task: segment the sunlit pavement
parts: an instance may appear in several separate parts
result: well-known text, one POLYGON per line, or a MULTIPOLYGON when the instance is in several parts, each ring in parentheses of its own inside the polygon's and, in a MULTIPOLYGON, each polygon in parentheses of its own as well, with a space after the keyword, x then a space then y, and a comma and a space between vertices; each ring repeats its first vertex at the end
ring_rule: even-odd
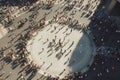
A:
MULTIPOLYGON (((15 44, 18 42, 16 42, 22 32, 23 35, 25 32, 24 30, 28 27, 29 22, 28 22, 24 25, 25 26, 19 29, 17 29, 18 23, 17 25, 18 21, 19 21, 24 18, 26 17, 27 19, 32 13, 33 12, 28 12, 24 14, 23 14, 15 19, 14 23, 10 26, 10 27, 14 29, 14 30, 10 32, 0 40, 0 48, 5 47, 9 48, 5 51, 5 54, 7 54, 12 47, 14 50, 15 46, 15 44)), ((11 69, 11 65, 9 64, 5 64, 4 68, 0 71, 0 73, 1 73, 5 74, 1 77, 4 78, 6 80, 15 80, 19 77, 21 73, 19 74, 18 75, 19 71, 23 68, 21 68, 18 66, 17 68, 13 69, 11 69)), ((88 11, 83 10, 79 11, 79 9, 75 7, 73 10, 72 10, 67 14, 65 14, 71 16, 70 13, 74 10, 76 10, 77 11, 75 16, 73 17, 76 19, 78 19, 81 24, 83 24, 88 25, 90 22, 89 17, 84 17, 88 14, 85 13, 88 11)), ((59 10, 57 11, 60 11, 64 8, 61 8, 61 4, 56 4, 58 5, 54 5, 52 9, 52 12, 49 14, 48 14, 46 18, 49 20, 50 19, 56 14, 55 12, 58 8, 59 10)), ((38 20, 42 18, 45 12, 49 12, 51 10, 45 10, 39 9, 39 13, 37 19, 35 20, 38 20)), ((33 80, 38 80, 36 79, 40 77, 39 75, 41 74, 37 74, 36 77, 33 78, 33 80)), ((97 7, 96 4, 94 4, 92 5, 97 7)), ((85 1, 83 5, 86 5, 86 3, 85 1)), ((26 76, 26 78, 27 80, 28 76, 26 76)), ((22 74, 24 75, 24 71, 22 74)), ((99 4, 98 2, 97 6, 99 4)), ((44 76, 43 79, 45 78, 44 76)), ((84 0, 86 1, 88 0, 84 0)), ((2 61, 1 62, 2 64, 2 61)))

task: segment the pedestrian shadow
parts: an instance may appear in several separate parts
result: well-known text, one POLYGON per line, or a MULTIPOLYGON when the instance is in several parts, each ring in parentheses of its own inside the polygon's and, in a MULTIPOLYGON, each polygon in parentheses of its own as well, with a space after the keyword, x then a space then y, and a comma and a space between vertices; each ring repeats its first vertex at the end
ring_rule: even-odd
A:
POLYGON ((14 69, 18 67, 19 65, 16 61, 16 60, 11 63, 11 68, 14 69))
POLYGON ((32 80, 35 76, 35 74, 31 74, 27 79, 28 80, 32 80))
POLYGON ((3 61, 7 63, 8 64, 12 62, 12 59, 8 58, 9 57, 5 57, 1 59, 0 62, 3 61))
POLYGON ((15 80, 19 80, 21 78, 22 74, 21 75, 15 80))
POLYGON ((25 74, 26 72, 26 76, 32 73, 33 71, 33 69, 31 68, 27 70, 26 70, 25 74))
POLYGON ((5 5, 10 6, 19 6, 17 7, 29 6, 29 5, 34 3, 38 1, 36 0, 23 0, 25 1, 21 0, 18 1, 14 0, 10 0, 6 1, 4 0, 0 0, 0 6, 7 6, 5 5), (28 4, 29 3, 31 4, 28 4))

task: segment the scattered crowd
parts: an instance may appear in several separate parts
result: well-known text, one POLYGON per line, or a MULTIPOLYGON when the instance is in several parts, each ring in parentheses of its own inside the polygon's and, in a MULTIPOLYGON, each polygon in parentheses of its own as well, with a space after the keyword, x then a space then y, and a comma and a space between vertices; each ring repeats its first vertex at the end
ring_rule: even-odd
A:
MULTIPOLYGON (((9 53, 5 54, 5 52, 8 48, 7 47, 1 48, 0 52, 1 64, 1 70, 3 69, 5 65, 11 63, 12 67, 12 69, 14 69, 19 66, 23 69, 18 73, 21 74, 17 79, 25 80, 25 76, 26 76, 29 74, 31 75, 27 78, 30 79, 32 79, 37 73, 41 66, 34 64, 34 62, 29 59, 29 53, 26 48, 27 42, 27 41, 31 39, 33 35, 33 33, 44 28, 44 27, 53 23, 54 22, 56 22, 60 24, 61 25, 67 25, 72 28, 80 30, 84 30, 88 31, 89 30, 91 31, 90 36, 92 33, 92 37, 97 47, 97 53, 99 53, 95 58, 93 65, 91 67, 89 65, 87 66, 90 67, 90 70, 88 73, 81 74, 80 72, 74 72, 72 76, 70 75, 66 76, 63 80, 80 80, 78 79, 84 80, 88 77, 89 78, 90 73, 94 73, 91 71, 94 71, 97 75, 96 80, 100 78, 103 79, 102 77, 104 77, 103 74, 108 73, 110 73, 116 70, 117 66, 116 65, 119 61, 120 63, 120 49, 119 51, 120 43, 120 39, 115 40, 113 43, 114 47, 110 48, 107 48, 106 53, 112 54, 112 59, 107 57, 103 57, 103 55, 101 55, 103 52, 101 46, 105 46, 111 43, 107 43, 109 38, 108 37, 108 36, 113 34, 117 34, 116 30, 118 29, 119 25, 109 16, 107 17, 95 15, 92 16, 93 12, 93 11, 87 9, 91 8, 93 9, 96 7, 92 5, 95 1, 90 0, 87 5, 88 6, 84 6, 82 5, 84 0, 79 1, 75 0, 71 3, 70 0, 64 0, 69 4, 66 6, 62 5, 65 7, 60 13, 59 10, 58 10, 51 20, 46 24, 46 16, 51 12, 45 13, 45 14, 42 19, 38 20, 37 19, 38 12, 39 8, 44 8, 52 10, 52 6, 55 4, 56 0, 40 0, 39 4, 32 4, 33 7, 32 8, 30 11, 32 10, 33 12, 29 17, 19 21, 18 25, 18 29, 24 26, 24 24, 28 22, 29 20, 29 26, 26 30, 25 35, 21 34, 15 36, 19 36, 19 39, 17 40, 16 49, 12 49, 12 47, 9 51, 9 53), (91 19, 91 25, 89 26, 82 24, 76 19, 74 19, 74 14, 75 16, 76 11, 72 11, 71 15, 70 17, 66 15, 66 14, 74 8, 74 6, 79 7, 79 11, 84 10, 89 12, 86 15, 90 17, 91 19), (111 63, 108 67, 108 61, 109 59, 113 60, 117 63, 111 63), (103 72, 97 70, 100 65, 103 66, 103 72), (20 73, 23 72, 25 71, 25 75, 24 75, 20 73)), ((23 7, 25 7, 26 11, 28 9, 30 9, 31 3, 37 1, 35 0, 20 0, 20 5, 16 7, 13 7, 13 6, 18 4, 18 2, 15 2, 15 4, 13 4, 10 2, 11 0, 5 1, 5 3, 4 0, 1 0, 2 3, 4 3, 4 4, 4 6, 0 7, 0 23, 4 25, 4 26, 8 26, 13 23, 15 16, 10 16, 18 10, 23 7)), ((52 78, 51 74, 50 76, 46 76, 48 80, 50 79, 57 80, 60 78, 52 78)), ((99 0, 97 0, 96 6, 97 6, 99 0)), ((110 76, 108 76, 106 77, 110 79, 110 76)), ((0 74, 0 78, 2 75, 3 74, 0 74)), ((60 41, 59 44, 60 45, 61 45, 60 41)), ((71 31, 72 33, 72 29, 71 28, 71 31)), ((14 0, 12 0, 12 1, 16 1, 14 0)), ((3 5, 3 4, 1 4, 0 5, 3 5)))

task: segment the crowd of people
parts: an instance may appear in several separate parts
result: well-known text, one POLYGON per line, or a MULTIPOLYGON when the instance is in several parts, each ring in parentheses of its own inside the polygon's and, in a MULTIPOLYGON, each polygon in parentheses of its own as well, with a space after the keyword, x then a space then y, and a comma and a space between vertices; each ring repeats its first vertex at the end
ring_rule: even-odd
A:
POLYGON ((96 30, 92 30, 92 31, 94 35, 94 39, 97 46, 98 46, 98 50, 97 51, 101 54, 106 53, 108 55, 114 55, 119 54, 120 51, 119 50, 120 44, 119 46, 120 41, 119 37, 116 37, 120 34, 116 31, 118 30, 120 25, 115 21, 117 20, 112 19, 112 17, 111 16, 105 17, 101 17, 97 16, 92 18, 93 24, 91 25, 95 25, 93 29, 94 29, 96 30), (103 47, 99 47, 100 46, 105 46, 105 50, 104 51, 103 47), (94 33, 98 32, 97 33, 99 32, 99 34, 95 35, 97 34, 94 33), (99 38, 98 36, 99 35, 99 38))
POLYGON ((36 2, 38 0, 22 0, 18 1, 14 0, 8 0, 4 1, 6 0, 1 0, 0 3, 0 23, 6 27, 10 26, 13 22, 14 20, 17 16, 19 14, 26 11, 32 6, 33 6, 33 2, 36 2))
MULTIPOLYGON (((20 34, 16 36, 19 36, 19 39, 17 40, 16 49, 13 49, 11 48, 8 54, 4 54, 7 49, 7 47, 5 47, 0 50, 1 66, 2 66, 0 70, 4 68, 5 65, 11 63, 12 65, 12 69, 14 69, 18 66, 19 66, 23 69, 18 73, 21 74, 18 78, 25 80, 25 78, 23 78, 29 74, 30 74, 29 78, 27 79, 32 79, 37 73, 40 68, 41 67, 37 65, 32 61, 30 60, 29 55, 30 53, 26 50, 27 41, 31 39, 33 35, 33 33, 42 29, 47 25, 52 23, 55 22, 59 23, 61 25, 67 25, 72 28, 80 30, 90 30, 92 35, 93 40, 94 40, 97 47, 97 53, 98 53, 102 54, 103 53, 103 49, 102 51, 101 46, 105 46, 109 44, 113 44, 115 46, 111 48, 107 48, 107 53, 112 54, 113 60, 120 62, 120 51, 119 49, 120 45, 120 41, 119 39, 114 41, 113 43, 107 43, 109 38, 108 37, 108 36, 113 34, 117 34, 116 30, 117 30, 119 26, 115 21, 114 22, 110 16, 107 17, 95 15, 91 17, 91 24, 88 28, 88 26, 84 24, 81 24, 78 20, 74 19, 74 16, 76 12, 77 11, 73 11, 71 14, 73 17, 65 15, 74 8, 74 6, 80 7, 79 10, 79 11, 84 10, 88 11, 87 15, 89 15, 89 16, 93 14, 93 11, 89 10, 91 11, 88 10, 89 8, 90 7, 94 9, 96 7, 92 5, 90 4, 94 3, 94 1, 90 2, 91 0, 88 2, 87 6, 82 6, 83 2, 84 1, 78 1, 76 0, 71 3, 70 4, 70 0, 64 0, 68 3, 69 3, 60 13, 59 10, 47 24, 46 23, 46 18, 49 13, 49 12, 44 15, 42 19, 38 20, 36 20, 39 13, 39 8, 48 7, 46 8, 51 10, 52 7, 56 1, 57 0, 40 0, 39 3, 40 4, 32 4, 33 8, 32 7, 33 12, 29 17, 22 20, 17 24, 19 24, 18 29, 24 26, 25 23, 30 22, 29 26, 26 31, 24 35, 20 34), (20 73, 24 71, 25 71, 25 76, 22 76, 24 75, 20 73)), ((13 23, 15 16, 10 16, 14 13, 21 8, 25 6, 26 7, 27 6, 26 10, 31 9, 28 7, 30 7, 32 2, 36 2, 36 0, 20 0, 20 2, 16 2, 15 3, 16 0, 6 0, 8 1, 1 0, 3 6, 0 7, 0 23, 4 25, 4 26, 8 26, 13 23), (14 6, 18 4, 21 4, 18 6, 14 6), (12 2, 15 2, 14 5, 12 2)), ((97 56, 100 54, 98 54, 95 58, 93 65, 90 67, 89 65, 91 71, 90 72, 95 71, 97 72, 96 79, 100 80, 99 79, 100 77, 104 77, 103 74, 106 73, 110 73, 116 70, 117 66, 113 66, 117 64, 115 63, 109 65, 111 66, 107 66, 109 62, 108 63, 109 58, 107 57, 102 58, 101 56, 97 56), (98 66, 100 66, 101 64, 104 68, 103 72, 97 70, 98 66)), ((88 73, 82 74, 79 72, 74 72, 72 76, 70 75, 66 76, 63 80, 80 80, 78 79, 85 80, 90 75, 89 70, 88 73)), ((47 79, 53 79, 57 80, 60 78, 53 78, 50 74, 47 79)), ((97 6, 99 0, 97 0, 96 6, 97 6)), ((40 80, 41 78, 37 79, 40 80)), ((59 46, 61 44, 60 42, 59 46)), ((2 76, 1 73, 0 76, 2 76)))

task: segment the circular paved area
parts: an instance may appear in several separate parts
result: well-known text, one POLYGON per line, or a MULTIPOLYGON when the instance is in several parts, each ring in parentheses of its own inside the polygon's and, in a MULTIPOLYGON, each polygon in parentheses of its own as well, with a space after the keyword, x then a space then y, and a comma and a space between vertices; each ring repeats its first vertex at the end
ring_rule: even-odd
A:
POLYGON ((95 47, 93 43, 89 37, 88 34, 83 31, 80 31, 76 29, 71 28, 66 25, 61 25, 57 23, 54 23, 47 26, 43 29, 37 32, 35 32, 33 37, 29 42, 28 40, 27 49, 30 52, 31 56, 31 61, 32 59, 34 63, 40 66, 40 68, 41 68, 39 72, 44 74, 45 72, 47 75, 51 75, 55 77, 59 77, 58 76, 62 78, 68 75, 69 73, 78 71, 83 72, 87 70, 87 67, 89 64, 90 66, 92 62, 95 54, 95 47))

